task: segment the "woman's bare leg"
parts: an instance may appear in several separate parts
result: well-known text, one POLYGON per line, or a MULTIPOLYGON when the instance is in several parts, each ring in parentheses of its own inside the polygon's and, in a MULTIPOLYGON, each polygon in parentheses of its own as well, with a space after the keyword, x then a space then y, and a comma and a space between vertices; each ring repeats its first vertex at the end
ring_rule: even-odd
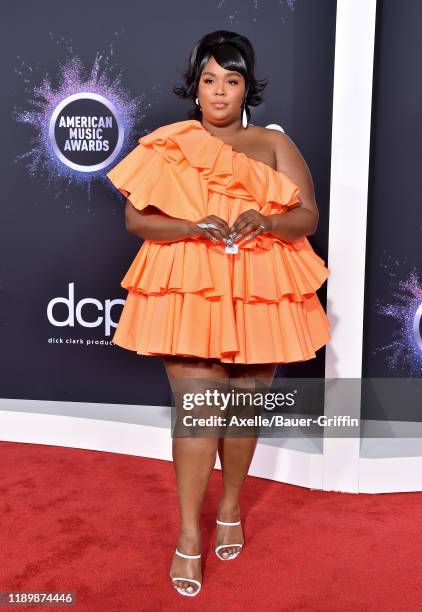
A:
MULTIPOLYGON (((227 522, 237 522, 240 518, 240 496, 243 484, 251 464, 258 440, 257 436, 251 437, 225 437, 219 439, 218 452, 222 467, 223 487, 223 494, 219 503, 217 516, 219 520, 227 522)), ((236 380, 233 388, 237 389, 241 387, 255 389, 255 378, 267 379, 270 383, 273 379, 277 364, 232 364, 231 378, 244 380, 236 380)), ((242 525, 232 526, 217 525, 215 547, 227 543, 244 543, 242 525)), ((220 556, 227 557, 234 553, 240 551, 238 547, 227 547, 219 550, 220 556)))
MULTIPOLYGON (((176 476, 180 517, 180 531, 177 547, 180 551, 186 554, 198 554, 201 550, 201 536, 199 522, 200 512, 210 475, 214 467, 217 453, 218 437, 180 437, 174 436, 172 443, 173 462, 176 476)), ((176 386, 177 390, 175 394, 177 414, 181 414, 181 408, 178 404, 180 399, 180 390, 186 388, 186 392, 203 392, 204 379, 210 380, 229 379, 230 373, 229 369, 230 365, 222 363, 217 360, 167 356, 163 360, 171 386, 176 386)), ((186 559, 174 554, 170 569, 170 576, 182 576, 202 581, 201 570, 201 559, 186 559)), ((194 592, 197 588, 194 584, 182 581, 175 581, 174 585, 184 588, 190 588, 189 592, 194 592)))

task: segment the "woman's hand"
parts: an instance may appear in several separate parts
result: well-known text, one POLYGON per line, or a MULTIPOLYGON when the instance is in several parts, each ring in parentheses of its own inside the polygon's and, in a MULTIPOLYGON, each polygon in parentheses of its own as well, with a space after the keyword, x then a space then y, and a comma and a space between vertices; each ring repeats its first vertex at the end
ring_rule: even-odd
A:
POLYGON ((240 214, 231 228, 230 232, 230 236, 233 242, 235 242, 246 235, 246 240, 252 239, 260 233, 269 232, 271 225, 271 219, 267 216, 263 215, 253 208, 240 214))
POLYGON ((218 242, 222 240, 226 241, 229 236, 229 227, 226 221, 215 215, 209 215, 192 224, 192 238, 201 237, 206 237, 210 239, 214 242, 218 242))

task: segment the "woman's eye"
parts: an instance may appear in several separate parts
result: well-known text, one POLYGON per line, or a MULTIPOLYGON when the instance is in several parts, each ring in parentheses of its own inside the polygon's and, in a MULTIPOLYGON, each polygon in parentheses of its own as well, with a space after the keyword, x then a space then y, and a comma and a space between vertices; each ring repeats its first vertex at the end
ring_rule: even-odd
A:
MULTIPOLYGON (((232 83, 233 83, 237 85, 239 83, 235 80, 230 80, 227 82, 232 83)), ((211 81, 213 80, 208 78, 204 80, 204 83, 213 82, 211 81)))

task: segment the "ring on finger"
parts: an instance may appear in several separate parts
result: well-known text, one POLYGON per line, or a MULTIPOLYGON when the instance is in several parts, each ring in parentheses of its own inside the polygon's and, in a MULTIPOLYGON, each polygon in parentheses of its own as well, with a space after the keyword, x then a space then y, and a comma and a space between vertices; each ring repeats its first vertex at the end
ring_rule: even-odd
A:
POLYGON ((260 233, 262 232, 261 227, 263 227, 264 226, 260 226, 260 227, 256 229, 253 233, 246 237, 248 238, 245 239, 249 240, 253 238, 260 233))
POLYGON ((209 223, 197 223, 196 225, 201 228, 206 229, 210 228, 214 229, 218 229, 218 227, 213 224, 209 223))

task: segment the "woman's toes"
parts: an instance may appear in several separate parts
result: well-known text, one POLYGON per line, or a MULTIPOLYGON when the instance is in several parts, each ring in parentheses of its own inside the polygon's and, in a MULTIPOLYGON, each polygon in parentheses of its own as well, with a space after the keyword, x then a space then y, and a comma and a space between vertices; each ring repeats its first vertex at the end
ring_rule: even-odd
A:
POLYGON ((188 592, 188 593, 192 593, 196 590, 196 586, 193 586, 192 584, 185 581, 178 581, 177 586, 182 589, 188 592))
POLYGON ((239 552, 239 547, 228 547, 221 550, 221 556, 226 559, 231 557, 238 552, 239 552))

